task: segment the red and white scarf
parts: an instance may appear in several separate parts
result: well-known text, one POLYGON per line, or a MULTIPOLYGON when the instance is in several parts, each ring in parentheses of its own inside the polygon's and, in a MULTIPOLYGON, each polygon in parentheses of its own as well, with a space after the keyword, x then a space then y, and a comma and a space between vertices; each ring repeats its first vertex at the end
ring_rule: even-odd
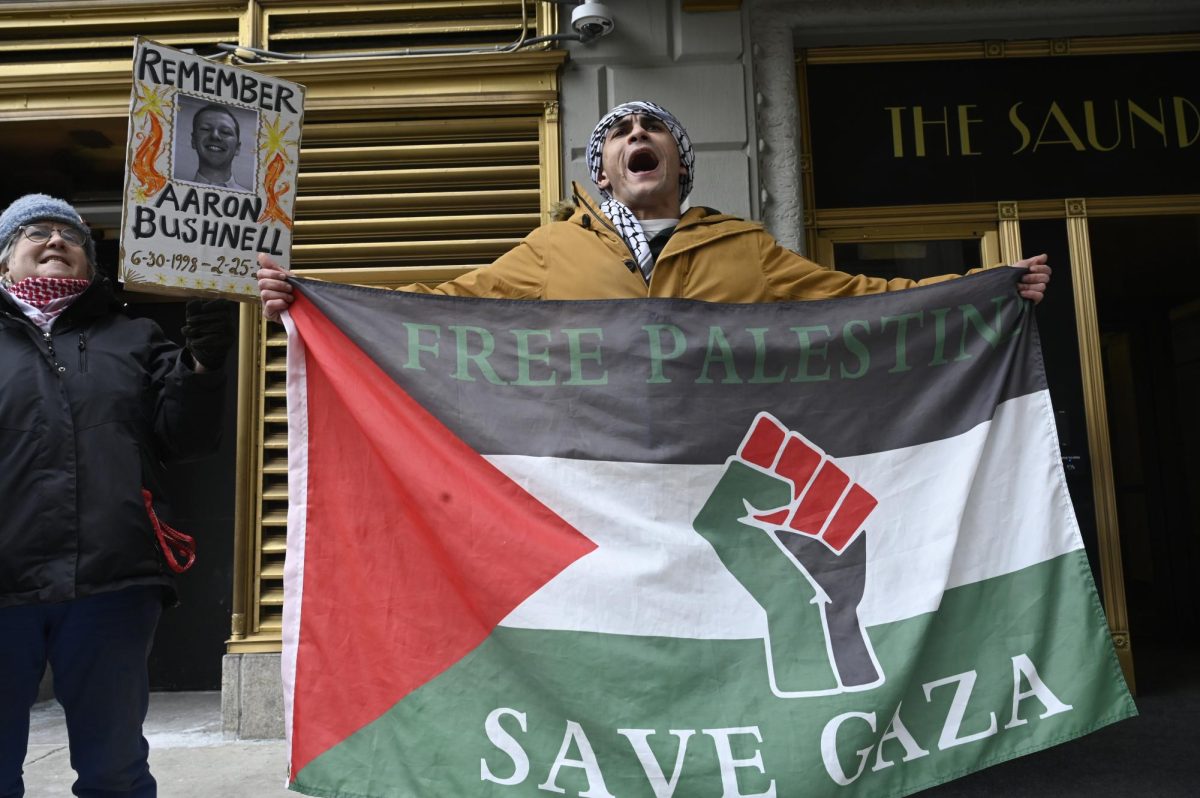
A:
MULTIPOLYGON (((33 276, 26 278, 7 287, 10 294, 45 312, 49 304, 57 300, 77 298, 91 283, 86 279, 33 276)), ((60 304, 62 308, 71 303, 60 304)))
POLYGON ((74 278, 39 277, 28 277, 15 284, 0 283, 20 304, 25 315, 44 331, 48 330, 53 321, 82 294, 90 284, 90 280, 74 278))

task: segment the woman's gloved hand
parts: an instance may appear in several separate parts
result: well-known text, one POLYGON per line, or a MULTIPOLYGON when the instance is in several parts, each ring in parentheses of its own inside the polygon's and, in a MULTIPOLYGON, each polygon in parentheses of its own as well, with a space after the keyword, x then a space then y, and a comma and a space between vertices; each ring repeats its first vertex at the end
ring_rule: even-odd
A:
POLYGON ((208 300, 189 300, 186 305, 186 322, 181 330, 185 338, 185 345, 195 361, 206 369, 218 370, 222 367, 235 337, 234 314, 235 303, 229 300, 212 299, 208 300))

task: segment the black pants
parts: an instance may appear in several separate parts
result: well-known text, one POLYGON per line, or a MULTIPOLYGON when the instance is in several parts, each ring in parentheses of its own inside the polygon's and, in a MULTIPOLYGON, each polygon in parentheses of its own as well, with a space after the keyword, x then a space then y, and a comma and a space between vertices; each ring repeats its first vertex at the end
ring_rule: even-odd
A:
POLYGON ((20 798, 24 793, 22 767, 28 745, 30 714, 47 661, 52 668, 55 694, 65 711, 71 764, 79 776, 71 791, 82 798, 154 798, 157 789, 147 763, 148 745, 141 733, 148 705, 147 659, 162 606, 160 588, 137 587, 56 604, 30 605, 0 608, 0 798, 20 798))

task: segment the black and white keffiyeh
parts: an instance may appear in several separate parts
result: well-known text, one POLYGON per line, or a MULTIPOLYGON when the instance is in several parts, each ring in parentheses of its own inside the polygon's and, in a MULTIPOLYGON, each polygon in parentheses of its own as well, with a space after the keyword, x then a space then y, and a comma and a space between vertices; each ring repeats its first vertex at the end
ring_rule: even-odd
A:
POLYGON ((644 278, 648 280, 653 265, 651 253, 646 235, 639 221, 623 203, 614 198, 610 198, 601 203, 600 209, 610 220, 618 233, 625 241, 636 259, 640 270, 644 278))
MULTIPOLYGON (((605 137, 615 122, 631 114, 646 114, 661 119, 677 143, 682 170, 679 190, 681 202, 690 194, 694 181, 695 154, 688 134, 677 118, 663 107, 648 101, 630 101, 613 107, 600 121, 590 137, 586 152, 586 157, 593 182, 598 184, 602 167, 602 154, 605 137)), ((643 276, 648 279, 653 265, 651 253, 645 233, 639 221, 628 208, 604 189, 599 189, 605 198, 601 205, 601 209, 633 252, 643 276)))

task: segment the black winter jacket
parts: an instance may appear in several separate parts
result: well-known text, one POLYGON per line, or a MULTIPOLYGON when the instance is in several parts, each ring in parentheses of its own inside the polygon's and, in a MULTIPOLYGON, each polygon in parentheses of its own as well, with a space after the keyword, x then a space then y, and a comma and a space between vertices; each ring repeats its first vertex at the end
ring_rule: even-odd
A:
POLYGON ((60 315, 46 334, 25 317, 10 295, 0 289, 0 606, 62 601, 137 585, 162 585, 166 602, 174 599, 173 583, 147 514, 141 492, 143 485, 153 493, 160 518, 164 516, 157 487, 165 460, 207 453, 218 444, 225 377, 221 372, 194 374, 190 359, 150 320, 124 318, 104 278, 100 278, 60 315))

